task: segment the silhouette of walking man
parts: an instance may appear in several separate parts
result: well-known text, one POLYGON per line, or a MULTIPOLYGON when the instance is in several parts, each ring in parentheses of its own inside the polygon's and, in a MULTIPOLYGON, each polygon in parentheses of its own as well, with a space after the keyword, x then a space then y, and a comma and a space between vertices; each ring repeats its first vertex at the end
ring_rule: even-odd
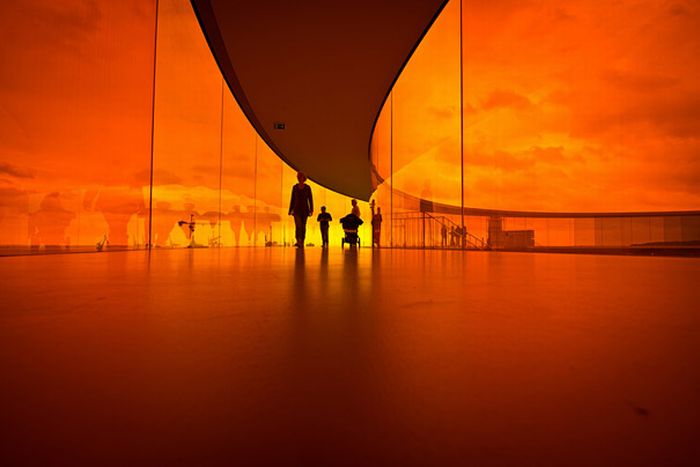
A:
POLYGON ((329 222, 332 221, 332 217, 330 213, 326 212, 326 207, 322 205, 321 209, 321 213, 318 215, 317 220, 319 223, 320 228, 322 237, 322 248, 328 248, 329 242, 329 238, 328 234, 329 230, 329 222))
POLYGON ((295 225, 296 247, 303 248, 305 239, 306 229, 306 223, 308 219, 313 213, 313 200, 310 186, 305 183, 306 177, 302 172, 298 172, 297 175, 298 184, 293 185, 291 196, 289 210, 289 214, 294 216, 295 225))

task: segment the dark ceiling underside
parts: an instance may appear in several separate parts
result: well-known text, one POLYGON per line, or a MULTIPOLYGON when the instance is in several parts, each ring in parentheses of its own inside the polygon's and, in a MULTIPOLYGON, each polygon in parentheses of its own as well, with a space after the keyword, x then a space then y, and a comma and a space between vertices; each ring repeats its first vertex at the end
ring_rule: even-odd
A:
POLYGON ((395 81, 420 41, 448 0, 355 0, 351 2, 259 0, 255 1, 191 0, 213 54, 233 94, 246 116, 265 142, 284 160, 294 168, 303 171, 314 181, 337 192, 360 199, 368 200, 375 188, 372 182, 369 148, 373 129, 381 109, 395 81), (285 129, 276 129, 280 122, 285 129))

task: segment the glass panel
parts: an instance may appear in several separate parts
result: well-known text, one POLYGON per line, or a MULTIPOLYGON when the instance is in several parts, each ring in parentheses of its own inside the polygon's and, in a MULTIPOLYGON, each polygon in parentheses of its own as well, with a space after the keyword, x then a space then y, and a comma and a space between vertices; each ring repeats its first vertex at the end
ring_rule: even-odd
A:
POLYGON ((4 252, 31 250, 36 251, 95 250, 95 245, 108 239, 110 247, 144 246, 146 206, 149 179, 151 102, 155 13, 154 4, 134 1, 50 2, 13 1, 0 5, 0 53, 4 60, 0 72, 0 224, 0 241, 4 252))
POLYGON ((222 79, 188 1, 180 0, 162 0, 160 4, 156 92, 156 113, 153 199, 153 242, 155 246, 210 246, 218 220, 220 181, 222 94, 222 79))

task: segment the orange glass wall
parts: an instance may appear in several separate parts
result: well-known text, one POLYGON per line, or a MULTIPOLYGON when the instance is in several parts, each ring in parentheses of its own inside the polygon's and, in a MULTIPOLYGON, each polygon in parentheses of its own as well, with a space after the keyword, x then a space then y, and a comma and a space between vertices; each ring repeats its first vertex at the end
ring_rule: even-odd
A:
MULTIPOLYGON (((384 183, 377 190, 378 199, 397 216, 393 231, 396 245, 422 245, 422 220, 415 225, 411 213, 427 212, 444 217, 448 228, 461 225, 460 206, 512 211, 567 212, 694 211, 683 216, 685 228, 672 228, 670 219, 660 233, 649 233, 650 219, 543 216, 537 217, 501 215, 504 230, 535 230, 537 246, 629 245, 643 243, 700 241, 698 222, 700 166, 700 106, 700 63, 694 58, 700 48, 700 7, 696 3, 659 0, 646 2, 618 1, 614 6, 591 1, 489 2, 462 1, 462 87, 464 103, 460 109, 460 1, 450 1, 397 81, 375 130, 372 159, 384 183), (460 113, 463 119, 464 150, 460 145, 460 113), (458 209, 439 210, 437 203, 458 209), (615 233, 626 229, 634 231, 634 235, 615 233)), ((489 216, 475 216, 466 211, 466 229, 487 239, 489 216)))
MULTIPOLYGON (((649 211, 698 209, 700 66, 695 58, 700 47, 700 7, 693 2, 648 1, 642 9, 634 2, 618 2, 613 6, 584 1, 523 3, 462 1, 464 106, 460 109, 460 3, 450 1, 400 76, 378 120, 372 144, 372 157, 381 180, 375 198, 385 217, 383 243, 422 245, 424 236, 441 241, 440 222, 427 230, 410 218, 414 213, 431 212, 451 228, 462 223, 458 212, 439 212, 438 205, 545 211, 649 211), (460 146, 460 114, 464 120, 464 153, 460 146), (398 218, 394 229, 389 228, 391 214, 398 218)), ((0 93, 0 243, 3 251, 93 250, 107 238, 107 248, 142 248, 149 242, 149 193, 153 195, 151 239, 156 247, 279 245, 293 243, 293 223, 285 211, 296 175, 259 140, 226 89, 187 0, 160 0, 159 8, 155 95, 153 103, 155 2, 132 1, 60 2, 25 0, 0 5, 1 40, 0 93), (153 182, 151 186, 151 110, 154 114, 153 182)), ((536 230, 536 243, 549 246, 639 243, 694 240, 698 229, 696 218, 599 219, 586 217, 552 219, 504 216, 504 230, 536 230)), ((325 204, 336 220, 349 211, 349 200, 312 183, 317 207, 325 204)), ((489 216, 467 215, 464 224, 478 238, 488 238, 489 216)), ((308 242, 319 243, 320 237, 315 220, 310 219, 308 242)), ((331 243, 338 244, 342 234, 336 222, 331 229, 331 243)), ((360 229, 364 244, 370 244, 370 226, 360 229)), ((360 203, 364 218, 369 225, 369 205, 360 203)))
MULTIPOLYGON (((154 110, 152 243, 155 247, 280 245, 293 243, 293 221, 287 215, 289 192, 295 180, 295 172, 280 161, 253 131, 224 84, 188 0, 163 0, 159 1, 154 107, 153 96, 154 45, 156 17, 156 2, 76 2, 22 1, 2 4, 2 101, 0 151, 0 242, 2 253, 96 250, 98 243, 105 249, 142 248, 148 245, 151 154, 151 117, 154 110), (194 222, 194 235, 190 234, 189 220, 194 222)), ((349 211, 349 199, 312 184, 318 207, 325 204, 336 219, 349 211)), ((308 242, 321 243, 315 219, 310 219, 308 242)), ((332 228, 331 243, 339 243, 341 232, 336 223, 332 228)))
POLYGON ((19 1, 1 3, 0 69, 0 244, 30 249, 50 250, 95 243, 108 234, 114 244, 143 243, 143 187, 148 185, 151 105, 150 105, 153 47, 154 5, 146 2, 19 1))

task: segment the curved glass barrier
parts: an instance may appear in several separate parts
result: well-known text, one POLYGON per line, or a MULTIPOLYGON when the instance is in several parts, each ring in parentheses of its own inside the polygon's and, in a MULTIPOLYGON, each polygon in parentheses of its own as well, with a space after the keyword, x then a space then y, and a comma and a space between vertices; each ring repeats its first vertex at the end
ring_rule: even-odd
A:
POLYGON ((378 120, 373 138, 371 157, 378 183, 377 198, 390 210, 393 227, 389 233, 395 246, 440 246, 468 242, 450 234, 453 228, 474 234, 473 247, 481 240, 494 248, 526 247, 611 247, 647 245, 697 245, 700 172, 697 117, 700 65, 693 58, 700 39, 693 31, 700 23, 700 9, 659 0, 640 10, 633 2, 617 2, 613 8, 581 1, 528 4, 480 4, 463 1, 460 19, 460 1, 450 2, 398 80, 378 120), (460 110, 460 88, 463 93, 463 105, 460 110))
MULTIPOLYGON (((386 246, 508 249, 686 247, 700 242, 697 208, 700 204, 698 123, 699 65, 694 56, 699 44, 700 11, 695 6, 655 0, 642 10, 627 2, 599 6, 586 2, 539 2, 535 5, 462 3, 450 1, 413 55, 376 122, 370 150, 377 190, 373 198, 384 217, 381 244, 386 246), (463 61, 460 69, 460 23, 463 61)), ((154 3, 100 1, 66 5, 24 0, 1 5, 3 67, 0 151, 0 254, 93 251, 148 247, 149 239, 156 248, 283 245, 294 244, 294 222, 286 212, 296 175, 259 140, 227 90, 187 0, 160 0, 158 13, 154 3), (155 116, 151 183, 151 114, 155 116), (154 55, 156 59, 155 103, 153 107, 154 55), (159 37, 154 51, 156 12, 159 37)), ((335 220, 331 227, 330 245, 340 245, 343 233, 336 221, 350 211, 349 199, 311 183, 317 211, 324 204, 335 220)), ((360 229, 361 244, 371 244, 370 205, 360 202, 365 224, 360 229)), ((308 243, 320 244, 319 225, 313 217, 308 223, 308 243)))

